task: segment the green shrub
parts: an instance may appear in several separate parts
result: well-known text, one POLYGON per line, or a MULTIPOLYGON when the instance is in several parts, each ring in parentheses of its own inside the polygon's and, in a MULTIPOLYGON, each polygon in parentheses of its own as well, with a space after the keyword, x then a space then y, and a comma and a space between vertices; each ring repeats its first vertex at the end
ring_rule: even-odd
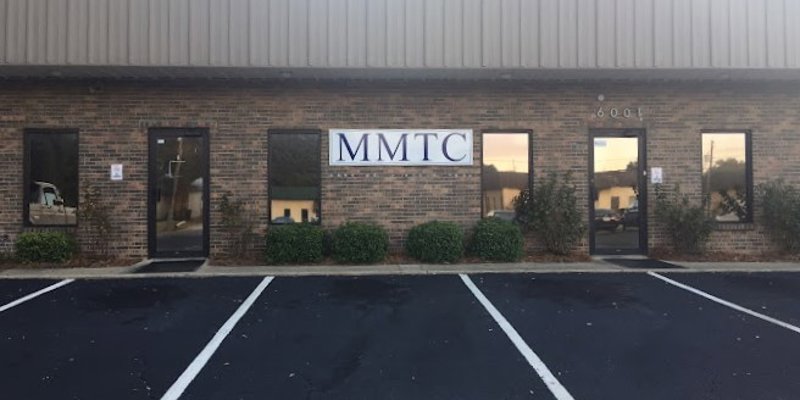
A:
POLYGON ((681 193, 677 184, 671 194, 667 193, 660 185, 656 185, 656 204, 655 215, 656 221, 663 225, 675 251, 686 254, 698 254, 703 252, 714 228, 714 219, 709 216, 701 205, 692 205, 686 195, 681 193))
POLYGON ((15 248, 16 256, 19 260, 29 262, 61 263, 70 260, 75 253, 77 249, 76 241, 69 235, 63 232, 28 232, 19 235, 15 243, 15 248))
POLYGON ((406 252, 412 257, 420 261, 431 263, 450 263, 458 261, 462 256, 464 251, 463 244, 464 239, 462 230, 456 223, 448 222, 433 221, 415 226, 409 232, 406 244, 406 252))
POLYGON ((519 226, 511 222, 496 218, 487 218, 479 221, 474 230, 470 243, 470 253, 485 261, 498 261, 509 262, 519 260, 524 254, 524 239, 519 226))
POLYGON ((266 236, 265 258, 268 263, 278 264, 295 263, 308 263, 319 262, 323 256, 323 237, 324 233, 320 227, 309 224, 302 223, 279 226, 275 226, 270 228, 266 236))
POLYGON ((366 264, 380 262, 386 257, 388 250, 388 235, 382 228, 377 225, 353 222, 349 222, 337 228, 333 234, 333 255, 336 261, 341 263, 362 264, 366 264))
POLYGON ((585 235, 586 231, 584 220, 584 214, 579 210, 575 187, 571 182, 571 174, 567 173, 561 177, 556 173, 552 173, 533 186, 533 191, 525 190, 514 200, 514 204, 518 220, 526 231, 532 232, 544 245, 549 252, 560 255, 569 254, 585 235))
POLYGON ((763 226, 769 236, 774 240, 786 251, 793 253, 800 253, 800 191, 793 186, 787 184, 781 180, 776 180, 759 185, 757 190, 763 209, 763 226))
POLYGON ((331 257, 333 254, 333 232, 330 230, 325 230, 323 234, 323 257, 331 257))

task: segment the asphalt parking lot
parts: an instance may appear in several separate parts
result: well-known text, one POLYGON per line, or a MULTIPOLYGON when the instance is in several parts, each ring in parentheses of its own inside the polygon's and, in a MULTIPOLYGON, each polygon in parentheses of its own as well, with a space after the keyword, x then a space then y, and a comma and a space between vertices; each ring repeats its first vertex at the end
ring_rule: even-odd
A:
POLYGON ((800 274, 791 272, 757 273, 657 273, 597 273, 328 277, 154 278, 75 280, 0 280, 0 371, 3 399, 582 399, 798 399, 800 382, 800 274))

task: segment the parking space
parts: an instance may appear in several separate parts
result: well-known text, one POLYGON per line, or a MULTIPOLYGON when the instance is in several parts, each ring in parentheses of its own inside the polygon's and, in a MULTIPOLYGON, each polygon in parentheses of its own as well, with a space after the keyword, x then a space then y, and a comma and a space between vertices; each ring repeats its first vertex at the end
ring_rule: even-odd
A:
POLYGON ((762 313, 800 327, 800 274, 788 272, 736 273, 725 272, 726 273, 680 274, 663 274, 674 280, 699 288, 708 293, 725 299, 757 312, 762 313))
POLYGON ((150 280, 104 280, 75 282, 0 314, 0 373, 3 377, 3 399, 147 399, 160 397, 258 281, 254 279, 220 279, 150 280))
POLYGON ((549 366, 576 398, 589 399, 790 399, 800 391, 800 362, 800 337, 796 333, 741 313, 664 283, 645 274, 541 274, 537 275, 486 275, 472 278, 549 366))
POLYGON ((50 286, 59 281, 51 280, 46 280, 0 280, 0 307, 1 307, 29 294, 50 286))
MULTIPOLYGON (((4 398, 133 399, 161 398, 175 382, 185 379, 180 399, 572 399, 790 399, 800 392, 800 334, 741 312, 642 273, 586 274, 476 274, 462 281, 458 275, 275 278, 132 279, 74 281, 0 313, 0 373, 4 378, 4 398), (542 366, 567 393, 555 394, 542 366)), ((800 276, 792 273, 672 274, 668 277, 790 323, 797 323, 800 276)), ((9 301, 60 281, 0 280, 0 298, 9 301)))
POLYGON ((291 278, 276 280, 229 337, 183 397, 187 399, 465 399, 550 399, 549 392, 522 357, 458 279, 453 276, 426 277, 291 278))

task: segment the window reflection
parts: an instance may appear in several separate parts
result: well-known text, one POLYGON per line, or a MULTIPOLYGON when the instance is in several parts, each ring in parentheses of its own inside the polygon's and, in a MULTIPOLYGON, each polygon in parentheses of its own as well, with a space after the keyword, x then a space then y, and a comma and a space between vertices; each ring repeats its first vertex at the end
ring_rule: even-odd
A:
POLYGON ((320 203, 319 199, 320 183, 320 135, 316 133, 297 133, 271 132, 269 138, 269 164, 270 206, 271 224, 289 224, 299 222, 319 223, 320 203))
POLYGON ((204 213, 204 196, 206 169, 205 150, 206 142, 203 136, 190 135, 184 136, 166 136, 156 138, 156 166, 157 170, 155 206, 156 250, 160 252, 203 251, 204 213))
POLYGON ((78 204, 78 133, 59 131, 57 132, 27 132, 25 142, 28 161, 25 177, 28 194, 27 211, 27 222, 32 225, 74 225, 78 222, 76 212, 78 204))
POLYGON ((521 192, 529 187, 529 133, 484 133, 482 137, 483 150, 482 155, 482 197, 484 217, 497 217, 508 220, 513 220, 515 216, 513 201, 521 192))
POLYGON ((592 187, 594 213, 593 226, 594 232, 595 248, 601 250, 639 249, 639 236, 640 221, 639 214, 639 137, 594 137, 593 142, 593 168, 592 187))
POLYGON ((740 222, 749 220, 749 195, 747 173, 747 139, 745 133, 703 133, 702 138, 703 166, 702 186, 704 203, 707 212, 718 222, 740 222))

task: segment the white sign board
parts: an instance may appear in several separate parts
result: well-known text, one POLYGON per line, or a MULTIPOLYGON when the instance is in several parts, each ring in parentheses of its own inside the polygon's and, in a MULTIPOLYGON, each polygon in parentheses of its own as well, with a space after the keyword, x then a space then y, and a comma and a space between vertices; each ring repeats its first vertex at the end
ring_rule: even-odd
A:
POLYGON ((123 179, 123 165, 121 164, 112 164, 110 170, 110 179, 113 181, 122 181, 123 179))
POLYGON ((330 129, 329 134, 329 165, 336 166, 471 166, 473 162, 473 133, 471 129, 330 129))
POLYGON ((662 184, 663 182, 663 171, 661 167, 655 167, 651 168, 651 183, 654 184, 662 184))

